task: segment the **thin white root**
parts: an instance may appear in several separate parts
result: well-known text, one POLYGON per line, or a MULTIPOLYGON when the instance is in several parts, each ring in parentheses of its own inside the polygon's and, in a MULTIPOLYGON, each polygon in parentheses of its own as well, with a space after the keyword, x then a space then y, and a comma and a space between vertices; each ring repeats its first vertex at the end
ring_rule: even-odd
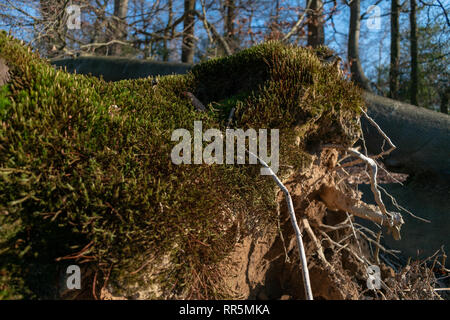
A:
POLYGON ((385 217, 388 218, 388 226, 390 231, 392 231, 393 237, 397 240, 401 239, 400 232, 400 228, 403 223, 402 217, 400 213, 393 212, 391 213, 387 212, 386 208, 382 200, 380 191, 379 190, 377 182, 377 173, 378 167, 375 161, 369 157, 365 156, 354 148, 349 148, 348 151, 368 164, 370 168, 370 173, 371 189, 374 196, 376 202, 382 214, 381 217, 380 225, 385 225, 385 217))
POLYGON ((387 216, 389 215, 381 198, 381 194, 379 190, 378 191, 377 176, 378 166, 374 160, 370 158, 365 156, 354 148, 349 148, 348 151, 368 164, 371 170, 370 174, 371 188, 375 198, 375 200, 382 213, 386 215, 387 216))
POLYGON ((383 151, 379 154, 372 158, 374 158, 374 159, 382 157, 382 156, 390 154, 392 151, 396 149, 396 147, 392 142, 390 139, 379 126, 365 111, 361 109, 362 112, 366 118, 377 130, 383 137, 388 143, 390 145, 390 149, 386 151, 383 151))
POLYGON ((344 249, 353 255, 360 263, 364 264, 365 262, 359 255, 349 248, 348 247, 348 243, 345 245, 343 245, 335 241, 325 232, 321 230, 320 233, 334 246, 338 247, 339 249, 336 253, 341 250, 344 249))
MULTIPOLYGON (((267 164, 267 163, 251 152, 246 150, 249 154, 254 156, 264 167, 268 169, 273 179, 283 192, 285 195, 288 209, 290 216, 291 222, 293 226, 296 236, 299 251, 299 255, 302 267, 302 272, 305 290, 305 295, 307 300, 313 300, 313 296, 310 281, 309 273, 306 256, 302 239, 302 235, 297 222, 293 205, 292 199, 288 190, 281 181, 267 164)), ((236 108, 232 108, 229 115, 227 123, 227 129, 231 122, 236 108)))
POLYGON ((324 253, 323 248, 320 242, 315 235, 307 219, 303 217, 302 222, 302 223, 305 229, 310 237, 312 241, 315 245, 316 246, 319 258, 324 264, 325 266, 331 270, 332 268, 331 264, 326 260, 324 253))
POLYGON ((302 239, 302 235, 298 225, 293 205, 292 199, 288 190, 281 181, 267 164, 261 159, 256 155, 248 151, 248 153, 256 157, 263 166, 268 169, 273 179, 283 192, 286 197, 287 206, 290 216, 291 222, 295 232, 299 253, 301 263, 302 267, 302 272, 305 290, 306 300, 313 300, 313 296, 311 288, 309 273, 306 256, 302 239))
POLYGON ((398 204, 395 198, 390 194, 384 188, 380 186, 377 187, 382 190, 391 200, 392 203, 397 209, 402 210, 409 214, 412 217, 423 222, 427 223, 431 223, 431 221, 415 215, 411 212, 402 206, 398 204))
POLYGON ((351 217, 348 212, 346 212, 347 218, 347 219, 352 230, 352 232, 354 236, 355 240, 359 250, 360 254, 363 255, 362 249, 358 240, 358 239, 355 228, 354 227, 351 217))
POLYGON ((380 265, 379 254, 381 244, 380 246, 380 244, 382 232, 383 231, 379 230, 377 236, 376 242, 377 246, 375 248, 374 258, 377 265, 380 265))

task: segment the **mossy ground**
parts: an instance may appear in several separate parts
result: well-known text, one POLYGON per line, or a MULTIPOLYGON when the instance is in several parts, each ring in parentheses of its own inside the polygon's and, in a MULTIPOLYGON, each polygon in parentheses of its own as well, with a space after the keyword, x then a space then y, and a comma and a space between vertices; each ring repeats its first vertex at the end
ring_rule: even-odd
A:
POLYGON ((211 60, 194 67, 188 75, 162 77, 155 88, 150 78, 109 83, 96 78, 57 71, 25 45, 1 32, 0 37, 0 57, 5 59, 12 75, 10 83, 0 89, 0 298, 51 298, 57 270, 66 260, 56 261, 58 257, 77 256, 74 263, 89 263, 103 270, 111 270, 111 280, 138 280, 143 272, 130 275, 152 257, 169 255, 171 267, 158 277, 160 286, 173 294, 195 292, 194 297, 222 297, 219 287, 208 284, 215 281, 214 267, 234 246, 235 237, 230 230, 223 232, 222 222, 239 219, 246 233, 256 232, 276 220, 274 184, 270 177, 259 175, 259 165, 173 165, 170 159, 172 130, 186 128, 192 132, 194 120, 203 120, 203 128, 224 128, 229 109, 236 107, 233 126, 240 128, 280 128, 280 166, 282 175, 286 168, 301 170, 308 158, 305 147, 318 142, 352 144, 359 131, 356 119, 362 103, 359 90, 340 76, 335 68, 321 62, 312 50, 287 46, 274 42, 258 45, 230 57, 211 60), (183 94, 184 90, 191 92, 209 107, 209 113, 198 113, 183 94), (191 270, 200 272, 206 286, 194 288, 191 270), (111 113, 111 105, 116 105, 120 108, 111 113), (223 206, 231 208, 224 217, 223 206), (295 142, 299 135, 301 143, 297 148, 295 142))

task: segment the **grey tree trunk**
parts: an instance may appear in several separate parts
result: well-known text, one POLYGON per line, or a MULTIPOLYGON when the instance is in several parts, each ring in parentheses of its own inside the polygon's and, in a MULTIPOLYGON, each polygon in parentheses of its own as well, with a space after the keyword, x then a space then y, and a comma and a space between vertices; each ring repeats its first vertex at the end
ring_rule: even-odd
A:
POLYGON ((418 61, 418 45, 416 15, 416 0, 410 0, 410 35, 411 57, 411 79, 410 98, 411 104, 418 106, 418 97, 417 99, 418 93, 418 70, 419 66, 418 61))
MULTIPOLYGON (((392 183, 383 185, 387 192, 393 196, 400 205, 405 207, 414 214, 432 222, 426 223, 416 219, 407 214, 402 214, 405 222, 401 232, 401 241, 396 241, 390 237, 384 237, 383 241, 393 249, 401 250, 404 257, 425 258, 430 256, 443 245, 447 249, 450 244, 449 232, 450 228, 450 204, 449 200, 450 180, 450 116, 444 114, 368 93, 364 93, 364 97, 368 108, 368 113, 379 125, 397 147, 394 151, 383 160, 389 169, 394 172, 404 172, 409 174, 407 181, 402 185, 392 183)), ((366 141, 366 145, 370 154, 378 154, 383 143, 376 129, 363 118, 361 122, 366 141)), ((388 211, 398 211, 387 196, 383 195, 388 211)), ((359 185, 360 190, 366 195, 372 194, 369 185, 359 185)), ((365 201, 372 202, 371 196, 364 199, 365 201)), ((450 268, 450 259, 445 264, 450 268)), ((373 224, 365 226, 372 228, 373 224)), ((361 220, 357 222, 364 224, 361 220)))
POLYGON ((61 59, 52 59, 51 64, 57 67, 66 68, 68 72, 87 75, 90 74, 97 77, 102 77, 106 81, 118 81, 128 79, 132 79, 145 78, 151 76, 177 74, 185 74, 192 68, 191 64, 175 62, 147 61, 149 60, 132 59, 121 57, 93 56, 91 57, 84 57, 61 59))
MULTIPOLYGON (((412 105, 395 100, 368 93, 364 93, 364 97, 368 108, 368 113, 381 127, 398 148, 385 158, 385 164, 393 170, 413 174, 421 172, 430 172, 440 176, 450 177, 450 154, 449 150, 450 142, 450 116, 423 108, 418 108, 412 105)), ((378 153, 383 144, 383 140, 376 130, 363 119, 362 125, 368 149, 371 154, 378 153)))
POLYGON ((182 50, 181 61, 185 63, 193 63, 195 48, 194 33, 195 13, 194 15, 195 5, 195 0, 184 0, 184 9, 185 15, 184 20, 182 46, 182 50))
POLYGON ((322 0, 306 0, 311 2, 310 6, 310 10, 308 13, 308 31, 307 44, 313 47, 317 47, 324 44, 325 39, 324 32, 323 9, 323 5, 322 0))
POLYGON ((399 0, 391 0, 391 29, 390 62, 389 85, 390 90, 389 93, 389 97, 395 99, 398 97, 399 81, 399 71, 400 43, 399 20, 399 15, 400 9, 399 0))
POLYGON ((370 81, 366 77, 364 73, 360 62, 359 53, 359 46, 360 24, 360 0, 353 0, 350 5, 350 24, 349 28, 348 51, 348 59, 350 66, 352 80, 364 89, 368 91, 372 91, 370 85, 370 81))
MULTIPOLYGON (((126 40, 127 36, 127 29, 126 18, 128 10, 128 0, 114 0, 114 4, 113 29, 113 39, 121 41, 126 40)), ((111 55, 122 55, 122 45, 117 43, 112 45, 111 50, 111 55)))

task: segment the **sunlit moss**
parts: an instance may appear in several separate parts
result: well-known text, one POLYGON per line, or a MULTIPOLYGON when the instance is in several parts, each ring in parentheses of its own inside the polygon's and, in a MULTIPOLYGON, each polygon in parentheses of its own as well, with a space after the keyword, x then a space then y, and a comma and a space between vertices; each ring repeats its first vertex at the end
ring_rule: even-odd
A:
MULTIPOLYGON (((100 79, 57 71, 26 46, 2 32, 0 38, 0 55, 11 69, 12 79, 0 92, 0 297, 42 297, 49 293, 41 287, 52 285, 58 263, 54 259, 75 253, 90 244, 82 259, 107 270, 112 265, 111 279, 123 282, 151 256, 170 255, 171 267, 157 278, 163 288, 179 293, 191 290, 189 281, 192 269, 205 270, 204 266, 214 266, 234 247, 235 236, 223 231, 221 223, 228 218, 240 219, 246 233, 257 232, 275 220, 274 184, 269 177, 259 175, 259 166, 249 165, 173 165, 170 159, 172 131, 178 128, 192 130, 194 120, 202 120, 204 128, 223 128, 230 108, 237 107, 233 125, 242 128, 279 128, 281 133, 280 150, 280 163, 301 170, 310 158, 304 149, 308 144, 318 142, 352 143, 358 131, 356 116, 362 102, 359 91, 349 82, 342 78, 333 67, 322 63, 310 49, 291 47, 272 42, 250 48, 230 57, 208 61, 197 66, 187 75, 161 77, 155 87, 151 78, 107 83, 100 79), (192 92, 210 108, 209 112, 199 114, 184 95, 185 91, 192 92), (34 266, 41 266, 42 276, 36 278, 34 266), (297 148, 294 143, 300 138, 301 143, 297 148), (234 210, 222 210, 226 206, 234 210)), ((206 294, 220 296, 215 288, 199 288, 199 294, 206 294)), ((132 275, 138 280, 143 272, 132 275)))

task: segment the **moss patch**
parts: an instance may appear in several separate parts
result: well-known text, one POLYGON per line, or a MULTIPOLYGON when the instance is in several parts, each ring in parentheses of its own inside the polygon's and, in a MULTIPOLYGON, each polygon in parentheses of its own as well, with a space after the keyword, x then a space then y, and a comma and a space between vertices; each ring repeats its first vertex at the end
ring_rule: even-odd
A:
POLYGON ((322 63, 312 50, 287 46, 272 41, 249 49, 230 57, 208 61, 196 66, 187 75, 162 77, 154 87, 151 78, 108 83, 100 79, 57 71, 26 46, 4 33, 0 33, 0 57, 4 58, 11 71, 11 81, 0 90, 0 298, 29 297, 52 298, 57 269, 64 261, 56 258, 71 256, 76 263, 90 263, 104 270, 111 270, 111 281, 124 282, 140 279, 143 272, 135 272, 151 257, 168 257, 171 265, 155 280, 163 290, 163 296, 194 293, 194 297, 221 297, 220 287, 215 287, 214 266, 224 258, 234 246, 233 228, 222 228, 230 221, 238 221, 246 233, 258 232, 276 220, 274 185, 270 177, 259 175, 259 165, 173 165, 170 158, 171 149, 177 143, 171 141, 172 130, 183 127, 193 132, 193 120, 203 120, 203 128, 223 128, 230 108, 237 107, 233 125, 239 128, 280 128, 280 167, 301 170, 309 158, 304 148, 311 143, 339 143, 350 145, 358 134, 357 111, 362 104, 360 93, 351 83, 342 78, 332 66, 322 63), (192 92, 209 107, 210 112, 199 114, 184 95, 185 91, 192 92), (194 288, 191 279, 194 270, 204 280, 205 286, 194 288))

